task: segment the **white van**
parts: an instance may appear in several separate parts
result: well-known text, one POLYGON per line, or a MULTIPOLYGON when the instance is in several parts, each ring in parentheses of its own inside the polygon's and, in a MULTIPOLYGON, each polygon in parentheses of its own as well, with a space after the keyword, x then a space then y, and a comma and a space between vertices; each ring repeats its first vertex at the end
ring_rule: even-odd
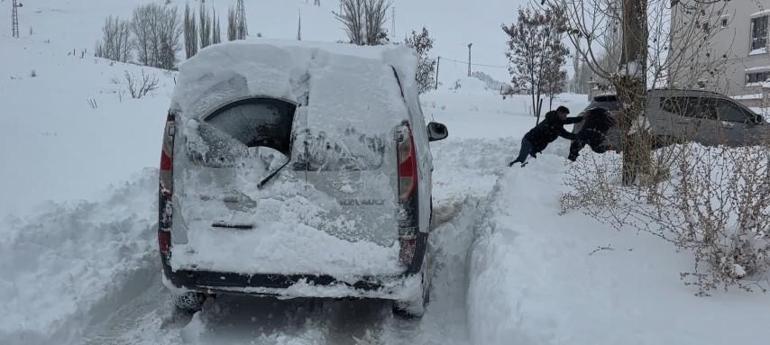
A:
POLYGON ((431 215, 431 182, 432 160, 428 142, 447 138, 447 127, 437 123, 426 124, 419 103, 415 78, 416 59, 410 49, 399 47, 359 47, 344 45, 259 40, 228 43, 209 47, 182 65, 165 128, 160 168, 160 205, 158 237, 165 285, 172 290, 177 307, 197 311, 207 295, 231 293, 281 297, 368 298, 394 300, 394 311, 406 316, 421 316, 428 298, 430 255, 427 246, 431 215))

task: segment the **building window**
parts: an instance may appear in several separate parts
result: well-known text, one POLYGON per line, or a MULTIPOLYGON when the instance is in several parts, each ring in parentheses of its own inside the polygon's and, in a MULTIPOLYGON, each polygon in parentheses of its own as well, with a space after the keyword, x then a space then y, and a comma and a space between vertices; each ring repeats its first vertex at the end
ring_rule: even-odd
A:
POLYGON ((762 49, 766 49, 767 45, 768 31, 768 16, 762 16, 764 17, 751 18, 751 47, 752 51, 762 49))
POLYGON ((720 23, 721 21, 721 27, 723 28, 727 28, 729 25, 729 21, 727 17, 722 17, 720 23))
POLYGON ((769 80, 770 78, 770 71, 763 71, 765 72, 749 73, 747 75, 747 84, 758 83, 764 82, 769 80))

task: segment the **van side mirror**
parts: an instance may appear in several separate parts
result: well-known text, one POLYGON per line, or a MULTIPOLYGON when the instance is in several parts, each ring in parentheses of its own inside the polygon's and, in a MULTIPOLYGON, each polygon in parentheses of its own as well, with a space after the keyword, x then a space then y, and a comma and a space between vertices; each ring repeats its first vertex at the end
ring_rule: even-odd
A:
POLYGON ((443 124, 435 122, 431 122, 427 125, 428 137, 430 142, 443 140, 448 137, 448 131, 447 127, 443 124))

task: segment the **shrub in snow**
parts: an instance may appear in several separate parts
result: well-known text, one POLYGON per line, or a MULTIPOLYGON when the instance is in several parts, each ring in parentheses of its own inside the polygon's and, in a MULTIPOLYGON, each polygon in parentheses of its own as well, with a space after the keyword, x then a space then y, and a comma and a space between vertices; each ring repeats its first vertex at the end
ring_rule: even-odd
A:
POLYGON ((106 19, 102 30, 103 36, 96 46, 95 56, 121 62, 127 62, 131 55, 130 32, 130 26, 128 21, 115 17, 110 16, 106 19))
POLYGON ((341 0, 340 4, 341 12, 333 12, 334 16, 342 23, 349 39, 350 43, 358 45, 381 45, 388 42, 387 32, 384 27, 387 17, 387 12, 391 5, 389 1, 385 0, 341 0))
POLYGON ((139 99, 143 97, 152 91, 158 88, 159 80, 157 76, 153 74, 151 75, 147 74, 142 70, 140 76, 137 76, 127 71, 124 74, 127 89, 132 98, 139 99))
POLYGON ((418 66, 416 76, 416 80, 418 84, 418 92, 423 93, 433 88, 435 84, 436 60, 432 58, 428 55, 433 46, 434 40, 430 37, 427 29, 424 26, 419 34, 413 30, 410 38, 409 36, 405 41, 406 45, 414 49, 418 57, 418 66))
POLYGON ((768 255, 770 248, 770 147, 764 146, 737 148, 723 147, 705 147, 695 144, 672 146, 654 151, 653 166, 657 167, 646 184, 624 187, 621 183, 619 156, 589 154, 581 158, 568 173, 565 183, 573 189, 562 197, 562 210, 581 209, 586 213, 619 229, 633 229, 650 233, 672 243, 677 250, 684 250, 694 254, 694 271, 681 273, 685 284, 696 286, 698 295, 708 295, 710 290, 735 286, 748 290, 754 287, 765 288, 756 282, 766 275, 770 266, 768 255))
POLYGON ((131 31, 134 36, 134 45, 139 62, 144 65, 166 69, 174 69, 177 61, 176 54, 180 49, 180 40, 183 30, 180 24, 176 7, 170 7, 151 3, 135 8, 130 25, 131 31))
POLYGON ((30 77, 34 78, 37 77, 37 74, 35 70, 33 70, 35 69, 31 70, 30 75, 30 77))
POLYGON ((563 11, 558 8, 542 10, 519 9, 517 21, 509 26, 502 25, 502 29, 508 36, 508 50, 506 54, 511 64, 508 71, 511 73, 513 86, 528 91, 532 99, 534 114, 539 120, 543 96, 549 95, 551 106, 555 95, 562 92, 566 79, 566 71, 561 69, 566 62, 566 57, 569 52, 563 42, 563 34, 568 30, 567 19, 563 11))

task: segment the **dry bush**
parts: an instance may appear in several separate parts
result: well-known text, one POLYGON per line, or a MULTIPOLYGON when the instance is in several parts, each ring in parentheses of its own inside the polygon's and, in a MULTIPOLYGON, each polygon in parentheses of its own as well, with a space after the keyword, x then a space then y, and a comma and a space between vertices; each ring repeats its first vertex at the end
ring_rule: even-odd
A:
POLYGON ((563 212, 577 209, 618 229, 633 229, 655 235, 673 244, 677 249, 692 252, 695 257, 693 272, 681 273, 685 284, 697 287, 697 295, 707 295, 712 289, 734 287, 750 290, 754 287, 765 288, 757 281, 764 279, 770 265, 767 255, 770 245, 770 146, 733 148, 725 146, 707 147, 696 144, 686 144, 667 147, 654 151, 652 166, 660 173, 651 175, 649 183, 623 187, 621 183, 620 156, 609 154, 604 155, 588 154, 578 161, 564 180, 573 190, 562 197, 561 204, 563 212))
POLYGON ((137 76, 127 71, 124 74, 124 78, 126 82, 126 86, 132 98, 139 99, 145 96, 150 92, 158 88, 159 82, 157 75, 153 74, 147 74, 142 70, 140 76, 137 76))

